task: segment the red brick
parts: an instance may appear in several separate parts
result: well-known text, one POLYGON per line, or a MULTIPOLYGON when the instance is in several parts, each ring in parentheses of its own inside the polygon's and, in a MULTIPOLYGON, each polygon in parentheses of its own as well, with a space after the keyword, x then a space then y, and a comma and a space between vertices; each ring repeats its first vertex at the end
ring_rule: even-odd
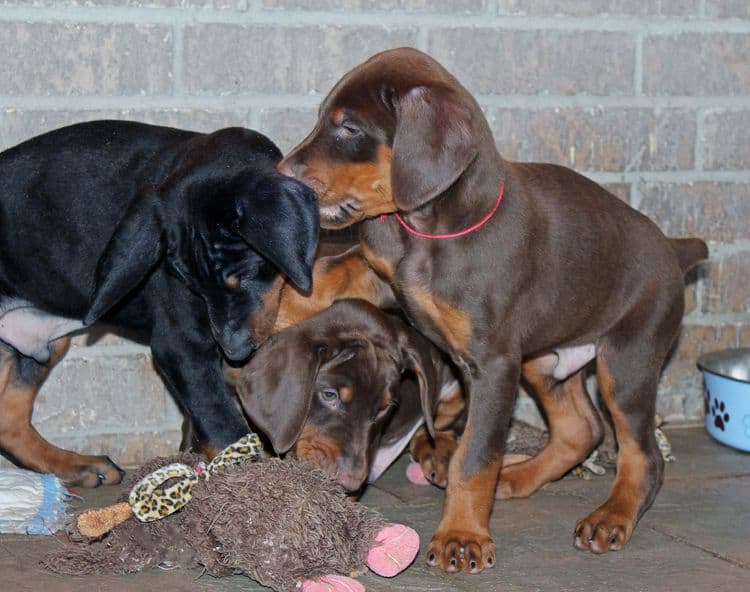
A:
POLYGON ((750 110, 742 110, 738 111, 725 111, 708 114, 705 118, 703 128, 703 168, 707 170, 745 170, 750 169, 750 141, 748 141, 748 131, 750 127, 750 110))
POLYGON ((109 25, 89 24, 3 22, 0 26, 0 94, 21 95, 109 95, 166 94, 172 89, 172 33, 170 27, 147 25, 113 24, 109 25))
POLYGON ((54 370, 38 395, 34 413, 34 424, 41 430, 58 433, 85 431, 103 432, 109 430, 115 430, 165 426, 169 419, 175 419, 175 405, 152 365, 150 357, 145 355, 121 356, 96 355, 89 357, 67 357, 54 370))
POLYGON ((630 34, 615 32, 574 31, 509 31, 490 28, 456 28, 432 30, 429 37, 429 52, 474 93, 523 94, 551 93, 556 94, 628 95, 633 93, 635 42, 630 34))
POLYGON ((750 238, 750 185, 739 183, 696 182, 691 184, 646 183, 639 186, 639 190, 642 195, 638 208, 655 220, 666 234, 676 236, 697 236, 705 240, 724 241, 745 240, 750 238))
POLYGON ((501 152, 509 158, 527 161, 543 161, 566 165, 577 170, 592 171, 672 170, 692 169, 694 165, 695 112, 684 109, 665 109, 655 113, 652 109, 629 108, 604 109, 592 108, 588 109, 497 109, 492 115, 492 126, 501 152))
POLYGON ((643 86, 645 94, 656 95, 716 95, 721 96, 750 94, 750 62, 747 58, 750 53, 750 35, 726 33, 682 33, 673 35, 654 35, 646 37, 643 43, 643 86))
POLYGON ((498 0, 500 14, 505 14, 539 16, 562 15, 569 16, 607 16, 626 15, 649 16, 697 16, 699 2, 695 0, 664 0, 655 3, 651 0, 498 0))
POLYGON ((260 93, 293 93, 297 94, 326 93, 341 75, 377 51, 396 46, 413 45, 416 39, 416 29, 385 29, 381 27, 351 27, 319 26, 301 27, 247 26, 224 24, 197 24, 184 30, 184 82, 191 93, 209 94, 253 92, 260 93))
POLYGON ((0 143, 6 148, 31 137, 50 130, 77 122, 99 119, 122 119, 135 120, 147 123, 177 127, 204 132, 209 132, 223 127, 236 126, 246 126, 249 118, 249 113, 240 111, 212 111, 201 109, 126 110, 88 110, 84 111, 62 110, 23 110, 13 109, 4 111, 0 125, 0 143))
POLYGON ((483 0, 382 0, 375 2, 371 0, 263 0, 263 7, 271 9, 321 11, 370 11, 374 12, 395 11, 411 13, 466 14, 480 14, 483 10, 483 0))
POLYGON ((702 311, 706 313, 750 313, 750 252, 740 252, 717 259, 713 257, 707 265, 707 277, 703 291, 703 298, 702 311))
POLYGON ((301 141, 312 129, 316 120, 316 111, 312 109, 272 109, 261 109, 259 120, 259 131, 268 135, 276 142, 284 153, 288 152, 291 148, 301 141))
POLYGON ((703 326, 699 325, 684 325, 678 340, 677 347, 665 368, 659 384, 660 390, 669 391, 679 390, 685 392, 694 392, 702 388, 702 376, 696 365, 699 357, 705 353, 737 346, 737 329, 732 325, 703 326))
POLYGON ((729 17, 746 18, 750 18, 750 3, 746 0, 721 0, 721 1, 706 2, 706 12, 708 16, 723 18, 729 17))

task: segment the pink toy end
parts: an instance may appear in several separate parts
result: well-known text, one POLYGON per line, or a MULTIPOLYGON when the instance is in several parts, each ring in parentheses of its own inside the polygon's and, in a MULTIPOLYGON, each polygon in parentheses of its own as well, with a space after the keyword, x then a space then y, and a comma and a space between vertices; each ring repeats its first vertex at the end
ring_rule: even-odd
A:
POLYGON ((392 524, 385 527, 377 534, 375 544, 370 548, 367 558, 367 565, 375 573, 384 577, 393 577, 407 568, 414 560, 419 550, 420 541, 417 532, 407 526, 398 524, 392 524))
POLYGON ((430 483, 424 475, 423 471, 420 464, 414 461, 410 461, 406 469, 406 475, 408 480, 412 483, 419 485, 430 485, 430 483))
POLYGON ((336 575, 329 575, 313 580, 303 580, 299 588, 302 592, 365 592, 365 587, 355 579, 344 576, 336 575))

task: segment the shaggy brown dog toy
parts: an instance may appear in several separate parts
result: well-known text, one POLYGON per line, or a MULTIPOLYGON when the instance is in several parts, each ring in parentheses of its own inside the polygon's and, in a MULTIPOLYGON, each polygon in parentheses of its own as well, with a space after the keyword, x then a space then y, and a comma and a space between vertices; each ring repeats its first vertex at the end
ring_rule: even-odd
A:
POLYGON ((197 454, 155 459, 140 469, 131 482, 136 484, 120 504, 80 514, 71 526, 71 544, 44 559, 43 565, 55 572, 74 575, 134 572, 165 564, 185 567, 202 566, 213 576, 243 574, 279 592, 364 591, 363 585, 349 577, 362 572, 366 566, 379 575, 389 577, 401 572, 411 563, 419 550, 418 534, 406 526, 388 523, 382 515, 346 498, 344 491, 321 471, 299 461, 273 459, 258 461, 259 441, 248 454, 247 436, 206 466, 197 454), (238 444, 243 454, 236 454, 238 444))

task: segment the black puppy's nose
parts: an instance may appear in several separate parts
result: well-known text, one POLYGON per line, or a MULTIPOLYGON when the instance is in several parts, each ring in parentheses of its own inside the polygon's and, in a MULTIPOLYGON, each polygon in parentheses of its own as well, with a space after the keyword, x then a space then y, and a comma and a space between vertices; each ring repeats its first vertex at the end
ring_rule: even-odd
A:
POLYGON ((226 357, 233 362, 240 362, 248 358, 257 347, 257 344, 252 340, 247 340, 239 341, 235 340, 231 342, 224 344, 222 348, 226 357))

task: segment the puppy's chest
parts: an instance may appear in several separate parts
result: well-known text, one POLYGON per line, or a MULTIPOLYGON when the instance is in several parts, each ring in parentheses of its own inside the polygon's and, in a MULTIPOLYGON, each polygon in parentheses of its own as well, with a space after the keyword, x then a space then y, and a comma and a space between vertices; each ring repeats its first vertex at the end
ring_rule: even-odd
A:
POLYGON ((442 295, 439 290, 441 270, 435 268, 427 252, 407 248, 397 240, 386 241, 375 244, 362 240, 363 253, 369 264, 378 274, 389 282, 402 308, 413 325, 444 350, 451 354, 465 355, 469 350, 472 337, 472 321, 468 312, 462 308, 461 303, 442 295))

